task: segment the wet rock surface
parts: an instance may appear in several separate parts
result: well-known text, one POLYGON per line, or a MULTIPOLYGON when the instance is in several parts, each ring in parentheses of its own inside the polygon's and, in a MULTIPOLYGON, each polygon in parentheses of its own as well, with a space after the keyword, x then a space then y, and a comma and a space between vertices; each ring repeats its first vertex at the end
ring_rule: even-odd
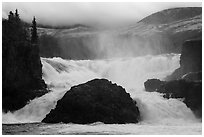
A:
POLYGON ((125 90, 125 89, 120 86, 113 84, 109 81, 105 79, 95 79, 86 83, 78 85, 73 87, 68 91, 65 94, 57 103, 56 109, 51 110, 51 112, 41 121, 47 123, 60 123, 58 122, 84 124, 97 122, 101 122, 110 124, 117 123, 123 124, 124 123, 136 123, 139 121, 140 115, 138 107, 136 105, 136 101, 133 101, 129 94, 125 90))

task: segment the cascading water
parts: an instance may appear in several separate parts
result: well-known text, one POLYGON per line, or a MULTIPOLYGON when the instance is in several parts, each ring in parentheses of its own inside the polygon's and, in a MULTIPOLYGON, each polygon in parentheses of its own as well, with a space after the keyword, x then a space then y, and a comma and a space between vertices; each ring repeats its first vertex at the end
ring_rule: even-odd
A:
POLYGON ((53 91, 39 98, 34 99, 23 108, 19 110, 12 113, 10 112, 3 114, 3 123, 18 123, 39 122, 48 114, 51 109, 55 107, 56 103, 70 88, 72 86, 86 82, 95 78, 105 78, 111 80, 112 82, 122 86, 129 92, 132 98, 136 100, 140 110, 142 118, 142 123, 163 123, 167 124, 176 123, 179 121, 185 122, 195 122, 196 119, 191 111, 183 102, 176 99, 165 99, 158 93, 152 92, 154 93, 145 92, 143 84, 148 78, 157 78, 161 79, 170 74, 177 68, 179 67, 179 59, 180 55, 172 54, 166 55, 148 56, 129 58, 121 58, 105 60, 80 60, 76 61, 72 60, 64 60, 60 58, 41 58, 43 66, 43 78, 48 86, 51 90, 53 91))

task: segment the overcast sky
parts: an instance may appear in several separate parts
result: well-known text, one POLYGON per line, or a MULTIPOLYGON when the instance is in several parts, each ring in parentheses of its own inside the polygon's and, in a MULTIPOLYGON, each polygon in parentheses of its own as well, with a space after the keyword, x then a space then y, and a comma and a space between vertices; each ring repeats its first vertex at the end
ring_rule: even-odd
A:
POLYGON ((138 21, 143 18, 153 13, 164 9, 178 7, 201 7, 203 3, 196 2, 198 3, 192 3, 186 2, 180 3, 176 2, 172 2, 166 3, 168 2, 158 3, 154 2, 150 3, 147 2, 143 3, 99 3, 100 2, 94 3, 69 3, 71 2, 63 3, 30 3, 32 2, 27 3, 23 2, 15 3, 8 2, 10 3, 2 3, 2 16, 6 19, 10 10, 15 11, 16 7, 19 10, 20 18, 28 22, 31 22, 33 16, 36 16, 38 24, 39 23, 50 25, 70 25, 74 24, 99 25, 111 25, 131 24, 138 21))

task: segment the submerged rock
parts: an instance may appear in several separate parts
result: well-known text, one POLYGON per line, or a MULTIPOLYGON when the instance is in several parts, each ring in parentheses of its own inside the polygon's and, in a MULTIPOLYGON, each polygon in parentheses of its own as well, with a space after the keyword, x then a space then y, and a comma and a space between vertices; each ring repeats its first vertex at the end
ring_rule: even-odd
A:
POLYGON ((60 123, 58 122, 84 124, 97 122, 110 123, 108 124, 119 123, 121 124, 126 123, 136 123, 139 121, 140 115, 138 107, 136 106, 136 102, 130 97, 129 93, 126 93, 125 89, 120 86, 113 84, 109 81, 105 79, 95 79, 86 83, 78 85, 73 87, 68 91, 65 94, 57 103, 56 109, 52 109, 50 113, 46 115, 42 122, 49 123, 60 123))

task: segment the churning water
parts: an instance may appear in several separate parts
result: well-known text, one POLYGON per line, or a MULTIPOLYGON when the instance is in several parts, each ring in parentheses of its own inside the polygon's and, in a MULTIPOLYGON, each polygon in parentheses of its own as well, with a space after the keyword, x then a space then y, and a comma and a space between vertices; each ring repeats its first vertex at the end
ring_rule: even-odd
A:
MULTIPOLYGON (((175 69, 179 67, 179 61, 180 55, 176 54, 164 54, 166 55, 149 56, 126 58, 119 58, 103 60, 64 60, 60 58, 41 58, 43 66, 43 78, 48 86, 53 91, 31 101, 23 108, 12 113, 10 112, 3 114, 3 123, 28 123, 39 122, 49 113, 52 108, 54 108, 58 100, 69 90, 71 86, 77 85, 86 82, 95 78, 105 78, 124 87, 134 100, 136 100, 143 120, 137 124, 112 124, 112 125, 100 123, 95 123, 90 125, 66 124, 44 124, 40 123, 36 124, 27 124, 27 127, 33 127, 27 132, 25 130, 24 134, 201 134, 202 130, 202 125, 200 121, 195 118, 192 112, 182 101, 175 99, 164 99, 161 94, 154 92, 144 92, 144 83, 147 79, 154 78, 162 79, 166 76, 172 73, 175 69), (36 130, 31 131, 32 128, 36 130)), ((16 127, 24 129, 25 124, 21 124, 16 127)), ((8 125, 3 128, 10 129, 8 125)), ((17 134, 21 134, 20 130, 17 134)), ((13 125, 14 128, 17 125, 13 125)))

